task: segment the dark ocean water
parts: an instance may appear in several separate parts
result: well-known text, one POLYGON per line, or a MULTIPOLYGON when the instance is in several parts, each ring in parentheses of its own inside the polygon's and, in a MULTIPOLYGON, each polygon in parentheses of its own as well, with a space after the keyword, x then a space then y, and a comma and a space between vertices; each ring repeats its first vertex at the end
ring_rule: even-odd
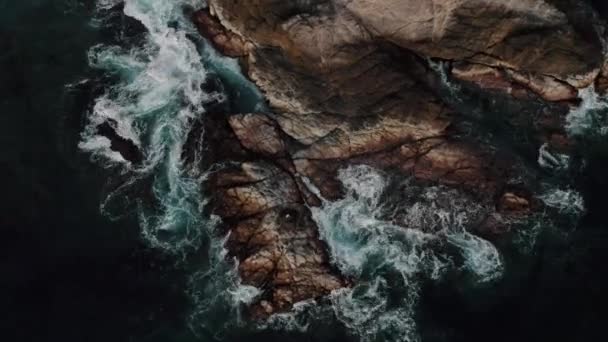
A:
MULTIPOLYGON (((142 27, 120 15, 113 17, 110 25, 94 25, 95 5, 93 1, 61 0, 0 0, 0 178, 1 182, 0 243, 0 339, 6 341, 207 341, 209 336, 195 336, 185 324, 193 304, 185 294, 188 266, 176 266, 173 257, 152 248, 141 239, 139 224, 134 216, 114 222, 100 214, 99 206, 113 182, 121 177, 115 170, 102 168, 90 161, 90 156, 77 149, 88 111, 106 84, 112 83, 111 76, 89 67, 86 53, 96 44, 137 38, 142 27)), ((608 306, 608 204, 605 195, 608 190, 608 149, 601 143, 582 142, 590 165, 579 177, 578 185, 585 197, 588 212, 575 232, 566 240, 542 235, 536 255, 526 260, 510 259, 505 282, 481 292, 441 283, 425 287, 420 312, 423 341, 604 341, 608 306)), ((311 332, 307 334, 269 335, 236 334, 233 340, 340 340, 343 334, 337 326, 334 332, 311 332)))
POLYGON ((2 341, 167 341, 168 337, 178 341, 183 323, 183 291, 180 287, 181 273, 167 266, 174 264, 145 246, 140 240, 137 222, 127 220, 111 222, 100 214, 99 204, 112 173, 91 163, 88 156, 79 151, 77 145, 84 122, 84 114, 94 91, 94 86, 65 87, 69 84, 88 78, 100 80, 88 67, 87 51, 92 45, 111 38, 113 34, 91 25, 94 6, 92 1, 21 0, 1 0, 0 5, 0 137, 2 144, 0 151, 0 170, 2 189, 0 260, 1 287, 0 302, 2 341))

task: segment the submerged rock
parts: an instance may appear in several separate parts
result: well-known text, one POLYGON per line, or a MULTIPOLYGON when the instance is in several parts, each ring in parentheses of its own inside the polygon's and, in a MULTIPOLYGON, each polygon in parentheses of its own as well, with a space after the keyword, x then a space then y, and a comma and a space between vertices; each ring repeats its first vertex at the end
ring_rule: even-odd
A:
POLYGON ((142 163, 144 159, 143 155, 136 144, 132 141, 119 135, 116 130, 116 124, 117 123, 110 119, 97 126, 97 134, 108 139, 110 142, 110 149, 120 154, 123 159, 136 165, 138 165, 142 163))
POLYGON ((330 266, 330 259, 309 210, 323 199, 339 200, 344 190, 337 176, 339 170, 352 165, 368 165, 422 186, 440 186, 461 191, 485 209, 470 232, 492 238, 506 234, 514 223, 536 213, 542 208, 535 196, 542 175, 537 167, 529 166, 540 146, 566 154, 572 144, 564 130, 565 115, 582 87, 605 83, 601 22, 590 8, 568 1, 546 0, 494 1, 460 0, 415 1, 401 0, 248 1, 208 0, 209 8, 196 13, 193 18, 201 33, 224 54, 240 58, 246 72, 266 96, 273 113, 235 113, 206 122, 213 157, 206 161, 228 165, 213 175, 210 185, 215 209, 231 233, 227 249, 240 260, 239 271, 244 283, 260 288, 264 294, 251 307, 252 316, 259 318, 289 309, 296 302, 325 295, 351 283, 330 266), (500 137, 516 131, 525 134, 526 139, 500 137), (581 20, 588 13, 590 20, 581 20))

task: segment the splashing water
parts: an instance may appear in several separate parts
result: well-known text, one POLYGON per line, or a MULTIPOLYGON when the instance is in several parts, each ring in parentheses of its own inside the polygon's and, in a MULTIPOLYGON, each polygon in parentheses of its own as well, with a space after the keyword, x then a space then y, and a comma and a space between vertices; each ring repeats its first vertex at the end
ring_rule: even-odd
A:
POLYGON ((561 189, 551 189, 540 196, 540 199, 549 207, 557 209, 559 212, 568 214, 576 217, 581 215, 585 210, 584 200, 581 194, 574 190, 570 189, 565 190, 561 189))
POLYGON ((539 165, 543 168, 550 170, 560 171, 569 169, 570 163, 570 156, 565 154, 558 153, 550 151, 550 146, 546 143, 540 146, 539 155, 537 160, 539 165))
POLYGON ((593 135, 602 137, 608 135, 608 106, 608 101, 597 93, 593 85, 587 88, 579 90, 579 96, 582 100, 579 106, 571 110, 566 119, 566 129, 570 135, 575 136, 593 135))
POLYGON ((462 101, 459 94, 461 93, 461 87, 450 79, 449 72, 449 63, 445 61, 434 61, 428 57, 427 62, 429 66, 439 77, 441 83, 441 87, 445 90, 451 99, 458 102, 462 101))
MULTIPOLYGON (((153 246, 172 252, 179 252, 199 245, 204 224, 199 209, 205 203, 200 194, 200 177, 204 176, 194 167, 187 167, 182 160, 182 150, 192 122, 204 113, 204 104, 222 99, 222 94, 203 92, 202 86, 206 80, 207 73, 195 44, 186 36, 191 25, 182 13, 184 6, 196 5, 198 1, 186 0, 169 1, 147 0, 126 0, 124 4, 124 14, 139 21, 148 31, 145 41, 139 46, 132 48, 98 45, 89 50, 89 59, 92 66, 118 76, 119 82, 97 99, 89 116, 89 123, 82 135, 81 148, 97 157, 105 157, 110 164, 119 162, 133 173, 133 178, 107 198, 101 208, 106 211, 108 202, 127 193, 128 187, 140 179, 152 177, 152 195, 156 203, 153 207, 141 200, 137 200, 140 222, 145 239, 153 246), (110 123, 119 136, 134 143, 145 158, 141 165, 134 165, 110 150, 110 140, 97 134, 97 127, 104 123, 110 123)), ((105 9, 117 3, 113 1, 101 1, 98 5, 105 9)))
MULTIPOLYGON (((187 292, 192 300, 193 310, 189 320, 190 327, 196 332, 222 331, 241 322, 240 308, 253 300, 259 293, 259 289, 241 284, 237 271, 238 263, 228 260, 223 240, 215 231, 219 221, 218 217, 205 215, 203 211, 207 203, 201 188, 208 172, 198 169, 204 159, 203 151, 195 151, 194 162, 186 163, 183 159, 184 146, 194 121, 204 115, 206 105, 225 101, 225 95, 218 92, 205 92, 203 87, 211 71, 230 80, 240 93, 248 95, 247 110, 263 108, 261 95, 241 74, 236 61, 211 53, 208 46, 199 47, 192 39, 199 35, 184 13, 185 8, 202 8, 206 4, 201 0, 124 0, 124 14, 140 22, 147 31, 144 41, 135 46, 119 46, 97 45, 89 50, 89 61, 91 66, 113 76, 118 81, 96 100, 88 116, 88 123, 81 135, 80 149, 91 154, 92 159, 105 166, 119 169, 126 180, 105 199, 101 206, 102 212, 113 219, 125 213, 124 203, 135 203, 143 239, 152 247, 185 259, 188 254, 202 247, 207 248, 207 257, 196 271, 191 275, 187 292), (142 162, 132 161, 110 148, 112 142, 97 131, 102 124, 110 125, 120 138, 131 142, 142 155, 142 162), (112 207, 119 207, 117 214, 112 207), (230 312, 228 316, 219 313, 230 312)), ((98 11, 107 11, 121 2, 117 0, 99 0, 98 11)))
POLYGON ((260 330, 264 330, 269 329, 277 331, 295 331, 303 333, 309 331, 310 323, 310 317, 314 317, 316 318, 325 316, 324 309, 313 299, 308 300, 295 303, 290 311, 271 315, 267 320, 260 322, 257 328, 260 330))
MULTIPOLYGON (((153 206, 135 197, 143 236, 150 245, 175 254, 195 249, 205 240, 208 244, 206 265, 191 276, 188 291, 195 308, 188 322, 193 330, 224 332, 242 322, 240 308, 254 301, 260 293, 259 289, 242 284, 237 274, 238 262, 227 262, 224 240, 214 237, 217 218, 202 215, 206 200, 199 189, 207 174, 196 168, 204 156, 198 154, 192 164, 185 164, 181 157, 192 122, 204 114, 206 104, 224 100, 224 94, 202 91, 209 70, 196 46, 187 36, 196 32, 182 12, 183 6, 202 7, 202 2, 193 0, 125 0, 124 13, 140 22, 149 31, 141 46, 129 47, 99 45, 90 50, 89 59, 92 66, 114 75, 119 81, 95 101, 79 146, 105 165, 121 167, 130 178, 104 201, 101 208, 110 216, 110 204, 114 199, 133 196, 130 190, 138 183, 151 179, 153 206), (98 133, 98 126, 109 122, 119 136, 132 142, 143 155, 142 163, 132 163, 111 149, 111 141, 98 133)), ((384 339, 403 341, 418 341, 414 316, 422 280, 440 278, 449 269, 457 268, 470 273, 480 282, 489 282, 501 276, 503 267, 500 255, 491 243, 471 234, 466 229, 488 210, 456 191, 440 187, 432 187, 419 192, 415 200, 391 207, 382 201, 388 186, 387 176, 369 167, 357 166, 342 170, 339 175, 346 191, 345 198, 334 202, 324 200, 321 207, 311 209, 322 239, 328 244, 332 260, 342 273, 357 279, 357 286, 336 291, 328 297, 335 316, 365 341, 384 339), (463 265, 458 265, 446 251, 446 246, 453 246, 459 251, 463 265)), ((271 316, 267 326, 303 330, 308 327, 295 317, 317 305, 312 301, 297 304, 291 313, 271 316)), ((233 82, 241 82, 235 61, 213 60, 213 70, 229 70, 233 82)), ((113 7, 118 1, 105 0, 98 2, 101 9, 113 7)), ((254 108, 259 110, 264 108, 260 100, 254 108)), ((412 185, 405 192, 421 190, 412 185)), ((219 58, 207 50, 207 58, 219 58)), ((311 183, 303 180, 322 198, 311 183)))
MULTIPOLYGON (((374 169, 366 166, 352 166, 339 171, 339 177, 346 191, 345 198, 334 202, 324 201, 320 208, 311 207, 313 217, 319 226, 321 238, 328 244, 333 263, 345 274, 357 279, 357 285, 352 288, 335 291, 330 297, 337 318, 364 341, 372 341, 384 338, 401 341, 418 341, 414 314, 419 296, 420 284, 425 279, 439 279, 455 262, 445 251, 446 244, 451 244, 459 250, 464 263, 462 269, 471 272, 479 282, 487 282, 498 278, 502 273, 503 267, 499 253, 491 243, 469 233, 465 230, 485 209, 457 192, 442 187, 420 188, 406 184, 406 200, 401 200, 396 208, 382 204, 388 185, 387 176, 374 169)), ((320 192, 305 178, 304 183, 321 198, 320 192)))
POLYGON ((448 241, 452 244, 460 248, 463 254, 465 260, 464 267, 477 276, 480 282, 488 282, 499 278, 503 272, 503 266, 499 252, 489 241, 482 239, 466 231, 448 234, 448 241))
POLYGON ((212 240, 208 250, 208 267, 202 268, 190 276, 187 293, 192 300, 193 309, 188 318, 188 325, 195 334, 200 335, 212 333, 216 339, 222 339, 227 332, 234 328, 247 325, 242 316, 242 308, 254 302, 262 291, 252 286, 243 284, 238 274, 238 261, 228 262, 227 251, 224 246, 226 238, 212 240))
POLYGON ((124 0, 98 0, 96 4, 97 8, 101 10, 105 10, 110 9, 115 6, 122 2, 124 0))

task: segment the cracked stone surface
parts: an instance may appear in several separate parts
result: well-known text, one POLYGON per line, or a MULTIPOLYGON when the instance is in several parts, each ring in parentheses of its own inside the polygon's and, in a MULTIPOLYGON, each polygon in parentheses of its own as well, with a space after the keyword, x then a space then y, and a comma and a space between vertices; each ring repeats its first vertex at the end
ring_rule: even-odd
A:
MULTIPOLYGON (((207 115, 202 124, 209 152, 206 163, 223 165, 208 181, 214 211, 222 217, 225 230, 230 232, 227 248, 239 261, 239 272, 244 283, 261 288, 262 294, 249 310, 254 319, 289 310, 298 301, 320 297, 351 283, 331 267, 325 244, 320 239, 309 208, 321 202, 303 183, 305 178, 318 188, 325 199, 336 200, 344 194, 336 172, 350 165, 368 164, 421 187, 439 186, 466 194, 467 199, 484 210, 471 230, 490 239, 508 233, 514 220, 523 219, 543 210, 535 196, 542 174, 535 165, 539 146, 566 154, 572 144, 564 129, 565 116, 578 95, 578 90, 595 83, 600 90, 608 88, 608 78, 602 52, 601 22, 592 8, 577 7, 570 0, 426 0, 322 0, 302 1, 260 0, 254 1, 208 0, 209 8, 196 12, 193 18, 201 33, 227 56, 238 57, 247 76, 262 90, 272 110, 268 113, 229 113, 225 115, 207 115)), ((201 134, 194 129, 189 145, 201 134)))
MULTIPOLYGON (((593 9, 562 0, 512 0, 508 1, 448 0, 419 1, 411 0, 347 0, 284 2, 270 0, 242 3, 225 0, 213 0, 209 2, 211 11, 228 31, 251 43, 254 47, 246 58, 249 76, 265 91, 272 106, 285 112, 326 112, 350 115, 366 115, 368 111, 375 111, 389 95, 397 95, 412 85, 411 70, 417 64, 402 60, 394 63, 395 51, 426 58, 434 58, 493 69, 507 77, 497 76, 494 84, 507 93, 513 87, 522 87, 549 102, 576 98, 574 90, 593 84, 603 66, 601 23, 593 9)), ((468 73, 464 80, 479 82, 492 78, 491 73, 485 73, 480 81, 476 73, 468 73)), ((457 71, 454 76, 463 76, 463 71, 457 71)))
POLYGON ((273 313, 287 310, 296 302, 325 295, 333 290, 346 286, 346 281, 332 271, 329 265, 325 247, 318 237, 316 226, 310 216, 310 210, 304 203, 297 186, 289 174, 272 164, 256 162, 244 162, 237 168, 223 170, 214 175, 211 181, 214 192, 216 212, 223 217, 230 234, 227 246, 229 250, 239 261, 239 272, 244 282, 263 290, 263 296, 249 309, 254 317, 262 317, 273 313))
MULTIPOLYGON (((253 318, 262 318, 274 313, 286 311, 296 302, 313 298, 319 298, 351 283, 331 267, 326 245, 319 238, 316 223, 311 219, 310 206, 318 205, 319 201, 302 182, 304 177, 319 188, 323 197, 330 200, 339 198, 342 194, 341 184, 337 179, 337 171, 349 165, 370 165, 410 179, 416 184, 436 184, 470 192, 480 206, 487 208, 472 229, 485 236, 501 235, 510 230, 504 219, 524 217, 535 209, 529 193, 509 190, 508 180, 517 172, 517 160, 500 157, 490 149, 484 150, 453 137, 444 123, 438 124, 433 120, 423 126, 412 124, 409 117, 362 118, 353 117, 339 121, 331 120, 299 125, 303 118, 292 115, 278 115, 258 113, 232 115, 223 118, 229 125, 224 138, 212 137, 216 144, 230 138, 239 141, 244 151, 218 160, 225 166, 212 175, 208 185, 213 196, 214 211, 223 218, 224 229, 230 233, 227 245, 229 252, 239 260, 239 273, 245 284, 253 285, 262 290, 262 294, 249 310, 253 318), (346 140, 333 138, 337 129, 346 140), (289 134, 281 128, 289 126, 289 134), (284 153, 283 157, 277 157, 277 153, 284 153), (353 148, 353 140, 358 148, 353 148)), ((218 121, 209 119, 207 131, 212 130, 218 121)), ((435 106, 438 115, 444 109, 440 106, 435 106)))

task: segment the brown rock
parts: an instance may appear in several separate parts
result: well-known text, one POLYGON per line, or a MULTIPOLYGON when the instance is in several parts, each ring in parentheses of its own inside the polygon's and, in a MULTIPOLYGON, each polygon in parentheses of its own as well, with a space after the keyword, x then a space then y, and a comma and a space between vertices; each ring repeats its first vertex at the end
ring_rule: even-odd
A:
POLYGON ((545 100, 553 102, 575 100, 579 94, 573 86, 552 77, 520 72, 506 68, 493 67, 484 65, 464 63, 460 63, 458 66, 452 69, 452 75, 458 79, 474 83, 481 88, 491 90, 500 91, 511 95, 518 98, 530 98, 533 93, 545 100))
POLYGON ((263 114, 243 114, 231 116, 229 119, 230 124, 241 143, 244 147, 254 152, 269 155, 277 155, 285 153, 285 147, 278 128, 276 122, 263 114))
POLYGON ((275 113, 271 114, 239 114, 212 123, 221 128, 213 137, 216 150, 225 144, 231 152, 212 161, 232 166, 214 174, 210 183, 216 213, 222 216, 230 233, 228 249, 239 261, 239 272, 244 282, 264 290, 261 298, 250 307, 254 318, 288 310, 296 302, 325 295, 349 283, 329 266, 329 259, 307 206, 321 202, 306 187, 307 180, 317 187, 325 199, 338 199, 344 191, 336 177, 338 170, 349 165, 366 164, 381 169, 420 186, 435 185, 464 194, 477 207, 482 208, 471 229, 480 234, 499 235, 509 230, 509 218, 522 218, 538 209, 530 195, 536 173, 512 150, 480 133, 484 117, 460 114, 448 106, 462 110, 462 104, 454 104, 461 85, 479 92, 490 107, 497 103, 516 104, 505 107, 499 121, 515 131, 529 131, 535 154, 542 142, 561 152, 571 145, 562 127, 568 107, 561 102, 576 100, 578 89, 603 80, 596 79, 603 65, 601 44, 594 34, 597 21, 586 22, 570 12, 568 6, 557 0, 517 0, 495 1, 459 0, 322 0, 300 1, 264 0, 249 1, 209 0, 210 12, 198 12, 194 19, 202 33, 227 55, 242 57, 249 77, 262 89, 275 113), (430 58, 449 61, 444 73, 431 66, 430 58), (517 179, 519 191, 508 190, 512 179, 517 179), (452 87, 450 96, 443 94, 446 86, 452 87))
POLYGON ((296 302, 325 295, 337 288, 343 287, 347 284, 337 276, 333 274, 328 265, 328 259, 324 247, 317 237, 316 227, 310 217, 310 213, 306 207, 299 205, 290 206, 284 205, 260 214, 253 218, 241 221, 233 228, 228 245, 231 251, 240 258, 239 271, 244 283, 265 289, 262 299, 252 307, 252 314, 257 317, 264 317, 271 313, 287 310, 296 302))
POLYGON ((224 217, 245 217, 258 214, 283 204, 293 204, 301 201, 296 185, 288 174, 274 165, 256 162, 257 163, 245 163, 241 164, 240 170, 231 170, 217 173, 214 177, 214 183, 219 186, 215 194, 218 213, 224 217))
POLYGON ((230 57, 242 57, 246 56, 251 48, 245 40, 237 35, 225 29, 216 17, 212 16, 207 10, 199 10, 194 13, 192 19, 199 31, 201 35, 211 41, 216 48, 223 54, 230 57))
MULTIPOLYGON (((565 6, 554 6, 553 1, 535 0, 501 1, 449 0, 420 1, 410 0, 344 0, 293 2, 268 0, 236 4, 228 0, 211 0, 209 4, 224 26, 241 36, 246 37, 256 46, 249 56, 249 74, 266 93, 272 106, 280 111, 297 113, 326 112, 348 115, 363 115, 360 110, 374 107, 403 88, 411 87, 413 83, 408 77, 417 67, 401 57, 398 62, 391 55, 395 47, 422 56, 479 64, 510 72, 516 83, 522 84, 549 102, 573 98, 573 88, 582 88, 592 84, 601 69, 603 60, 601 41, 588 32, 594 32, 595 21, 571 20, 565 6)), ((489 83, 501 83, 500 77, 489 83)))
POLYGON ((511 192, 506 192, 501 198, 498 204, 498 210, 502 212, 513 213, 517 213, 519 214, 526 213, 530 210, 531 206, 529 200, 525 198, 519 196, 511 192))
MULTIPOLYGON (((251 314, 257 318, 265 317, 272 313, 288 310, 296 302, 329 294, 332 290, 346 286, 346 282, 330 269, 325 247, 318 237, 317 228, 311 218, 309 209, 302 204, 303 198, 291 175, 272 164, 260 162, 245 162, 237 168, 229 168, 216 173, 211 181, 213 189, 216 212, 226 220, 226 228, 231 232, 227 244, 229 252, 239 259, 239 272, 243 283, 261 288, 263 292, 258 302, 251 305, 251 314)), ((238 122, 258 124, 257 120, 246 120, 238 122)))

